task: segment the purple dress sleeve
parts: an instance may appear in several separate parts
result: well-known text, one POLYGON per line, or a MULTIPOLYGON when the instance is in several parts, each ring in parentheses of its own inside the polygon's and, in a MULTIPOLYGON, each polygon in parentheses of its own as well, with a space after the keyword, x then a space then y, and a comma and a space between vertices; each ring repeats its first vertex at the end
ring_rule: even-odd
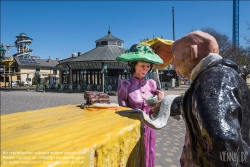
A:
POLYGON ((119 80, 118 87, 118 104, 121 106, 128 107, 127 100, 128 95, 128 91, 130 84, 131 83, 127 80, 119 80))
POLYGON ((156 82, 152 79, 148 79, 147 81, 150 88, 152 94, 154 95, 157 89, 157 87, 156 82))

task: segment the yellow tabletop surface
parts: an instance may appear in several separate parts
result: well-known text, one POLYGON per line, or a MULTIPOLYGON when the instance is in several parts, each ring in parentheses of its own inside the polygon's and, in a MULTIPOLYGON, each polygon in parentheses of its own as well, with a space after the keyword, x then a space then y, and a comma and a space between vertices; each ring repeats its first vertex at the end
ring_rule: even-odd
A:
POLYGON ((142 166, 144 154, 143 137, 143 129, 141 125, 141 118, 140 114, 125 112, 130 108, 118 107, 118 109, 98 108, 86 108, 82 109, 76 105, 68 105, 56 107, 11 114, 1 115, 1 167, 10 166, 26 167, 29 166, 60 166, 105 167, 142 166))

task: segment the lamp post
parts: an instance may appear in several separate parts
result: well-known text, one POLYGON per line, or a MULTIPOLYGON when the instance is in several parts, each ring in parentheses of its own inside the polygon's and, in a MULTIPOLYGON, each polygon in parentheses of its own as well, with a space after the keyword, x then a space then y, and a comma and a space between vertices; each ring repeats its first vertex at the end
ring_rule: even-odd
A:
POLYGON ((82 83, 83 91, 85 91, 84 86, 84 74, 88 73, 87 72, 85 68, 82 68, 81 73, 82 79, 82 83))
POLYGON ((82 68, 81 72, 80 70, 81 76, 81 84, 83 84, 83 76, 84 68, 82 68))
POLYGON ((247 78, 248 72, 248 71, 246 67, 246 65, 242 65, 240 68, 240 75, 245 81, 245 83, 247 78))
POLYGON ((168 77, 169 82, 168 83, 168 87, 170 87, 171 83, 171 79, 169 77, 173 76, 172 72, 171 74, 170 71, 170 66, 167 66, 167 74, 166 74, 168 77))
POLYGON ((101 71, 102 75, 102 79, 103 83, 102 84, 104 93, 106 93, 105 84, 105 75, 108 71, 107 70, 107 64, 105 63, 104 62, 103 67, 101 71))
POLYGON ((170 71, 170 66, 168 66, 167 69, 168 70, 166 75, 169 76, 173 76, 172 72, 171 74, 170 71))
POLYGON ((5 55, 6 51, 7 50, 5 50, 3 45, 0 45, 0 63, 2 61, 5 55))
MULTIPOLYGON (((0 45, 0 62, 3 60, 6 52, 6 50, 5 50, 3 45, 0 45)), ((4 73, 4 77, 5 89, 6 87, 6 82, 5 78, 6 80, 5 69, 5 64, 3 68, 4 73)))
POLYGON ((162 79, 162 75, 165 73, 161 70, 160 69, 158 73, 160 77, 161 88, 165 88, 165 84, 163 87, 162 79))
POLYGON ((128 71, 126 66, 124 69, 125 77, 126 80, 127 78, 127 73, 128 71))

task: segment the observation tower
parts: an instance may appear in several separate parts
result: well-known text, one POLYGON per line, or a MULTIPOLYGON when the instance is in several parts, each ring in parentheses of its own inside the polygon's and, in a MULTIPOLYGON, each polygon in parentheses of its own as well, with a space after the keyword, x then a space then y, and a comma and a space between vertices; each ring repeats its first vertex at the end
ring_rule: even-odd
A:
POLYGON ((22 32, 23 33, 18 34, 20 35, 15 37, 18 39, 15 41, 15 45, 17 49, 17 53, 13 55, 13 57, 26 58, 31 58, 30 54, 33 50, 29 48, 29 46, 32 42, 33 39, 27 36, 26 35, 26 34, 22 32))

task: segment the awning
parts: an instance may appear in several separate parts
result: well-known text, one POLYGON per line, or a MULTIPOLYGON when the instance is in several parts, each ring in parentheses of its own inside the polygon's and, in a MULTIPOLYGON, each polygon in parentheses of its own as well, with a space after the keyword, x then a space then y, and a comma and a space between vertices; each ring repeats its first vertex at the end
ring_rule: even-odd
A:
POLYGON ((15 74, 31 74, 35 72, 14 72, 16 73, 12 73, 15 74))
MULTIPOLYGON (((157 38, 153 38, 153 39, 142 42, 141 43, 141 44, 145 44, 151 47, 154 51, 157 54, 162 58, 164 63, 162 64, 158 64, 158 69, 161 70, 163 69, 171 63, 173 59, 173 55, 171 53, 171 49, 172 43, 175 41, 170 40, 162 39, 158 37, 157 38)), ((155 67, 152 68, 155 69, 155 67)))
POLYGON ((46 77, 52 77, 50 78, 55 77, 59 78, 59 75, 57 74, 41 74, 41 76, 46 77))
MULTIPOLYGON (((11 74, 35 74, 35 71, 30 71, 26 72, 17 72, 11 74)), ((48 72, 39 72, 39 74, 51 74, 48 72)))

